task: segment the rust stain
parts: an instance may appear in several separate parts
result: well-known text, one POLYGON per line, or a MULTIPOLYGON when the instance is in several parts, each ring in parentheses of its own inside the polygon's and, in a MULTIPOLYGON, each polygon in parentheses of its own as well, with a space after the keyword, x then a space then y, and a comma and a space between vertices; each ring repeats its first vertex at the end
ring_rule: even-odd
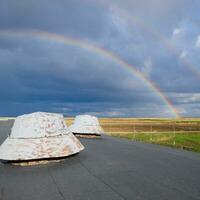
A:
MULTIPOLYGON (((84 149, 83 145, 80 142, 73 134, 69 132, 61 116, 57 114, 50 114, 38 113, 34 114, 34 113, 29 116, 22 116, 16 123, 22 123, 25 129, 21 130, 17 132, 15 130, 15 137, 12 138, 12 132, 10 137, 8 137, 1 147, 3 150, 0 155, 2 160, 15 161, 24 160, 22 161, 29 164, 26 165, 32 165, 32 161, 37 159, 39 161, 33 161, 33 163, 43 163, 40 159, 64 157, 77 153, 84 149), (29 129, 31 126, 31 133, 29 136, 29 129), (22 122, 20 120, 21 118, 23 119, 22 122), (49 119, 48 116, 52 116, 49 119), (39 123, 35 123, 38 121, 39 119, 39 123), (24 133, 21 135, 21 131, 24 133), (39 134, 40 137, 38 137, 38 132, 39 134)), ((45 159, 44 163, 47 162, 45 159)))

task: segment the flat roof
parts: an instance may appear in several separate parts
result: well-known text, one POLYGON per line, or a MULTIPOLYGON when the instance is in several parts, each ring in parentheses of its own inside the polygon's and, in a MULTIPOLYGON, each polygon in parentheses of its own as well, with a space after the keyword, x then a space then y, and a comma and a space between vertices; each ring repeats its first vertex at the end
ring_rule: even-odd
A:
MULTIPOLYGON (((103 135, 101 139, 80 139, 85 147, 85 150, 76 155, 58 163, 51 163, 43 165, 23 167, 0 163, 0 200, 56 200, 85 200, 89 199, 94 200, 99 200, 148 199, 156 200, 165 199, 179 199, 183 200, 190 199, 199 199, 200 195, 200 154, 155 145, 115 138, 103 135)), ((10 130, 13 122, 10 121, 6 122, 0 122, 0 143, 3 142, 10 130)))

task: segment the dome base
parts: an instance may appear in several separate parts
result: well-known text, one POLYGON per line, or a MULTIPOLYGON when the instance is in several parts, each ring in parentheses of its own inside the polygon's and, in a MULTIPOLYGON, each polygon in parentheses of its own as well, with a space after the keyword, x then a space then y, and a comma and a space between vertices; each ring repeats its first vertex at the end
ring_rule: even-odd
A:
POLYGON ((52 163, 61 162, 67 160, 65 159, 76 155, 77 154, 79 153, 76 153, 68 156, 63 157, 47 158, 40 159, 26 160, 16 160, 18 161, 14 160, 1 160, 1 162, 5 164, 9 164, 19 166, 29 166, 40 165, 52 163))
POLYGON ((86 133, 88 134, 84 133, 83 134, 81 133, 73 133, 76 137, 83 138, 101 138, 101 135, 100 134, 90 133, 86 133))

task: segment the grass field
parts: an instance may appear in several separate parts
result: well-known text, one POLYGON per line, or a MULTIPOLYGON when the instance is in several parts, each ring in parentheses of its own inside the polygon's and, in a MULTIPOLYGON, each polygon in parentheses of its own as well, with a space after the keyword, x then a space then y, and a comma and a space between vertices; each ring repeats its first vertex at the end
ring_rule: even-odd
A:
POLYGON ((15 117, 0 117, 0 121, 5 121, 11 119, 15 119, 15 117))
MULTIPOLYGON (((164 119, 160 118, 156 119, 152 118, 100 118, 100 123, 103 128, 107 134, 112 136, 124 138, 151 143, 159 144, 192 151, 200 152, 200 118, 191 118, 169 119, 164 119)), ((67 118, 67 124, 69 125, 73 123, 73 118, 67 118)))

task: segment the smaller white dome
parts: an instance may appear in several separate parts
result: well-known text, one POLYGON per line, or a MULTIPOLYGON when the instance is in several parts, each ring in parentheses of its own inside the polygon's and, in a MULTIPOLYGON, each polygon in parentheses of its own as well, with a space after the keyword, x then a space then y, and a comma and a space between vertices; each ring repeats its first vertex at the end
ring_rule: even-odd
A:
POLYGON ((97 117, 89 115, 80 115, 76 116, 74 121, 74 125, 84 125, 95 126, 99 126, 99 122, 97 117))
POLYGON ((70 126, 69 125, 69 129, 72 133, 77 134, 92 134, 99 135, 103 133, 104 132, 101 126, 100 125, 97 117, 89 115, 79 115, 75 117, 74 124, 70 126))
POLYGON ((66 134, 70 132, 69 131, 64 120, 64 118, 62 114, 49 113, 41 112, 36 112, 31 114, 27 114, 17 117, 14 123, 11 133, 10 138, 34 138, 49 137, 53 136, 66 134))

